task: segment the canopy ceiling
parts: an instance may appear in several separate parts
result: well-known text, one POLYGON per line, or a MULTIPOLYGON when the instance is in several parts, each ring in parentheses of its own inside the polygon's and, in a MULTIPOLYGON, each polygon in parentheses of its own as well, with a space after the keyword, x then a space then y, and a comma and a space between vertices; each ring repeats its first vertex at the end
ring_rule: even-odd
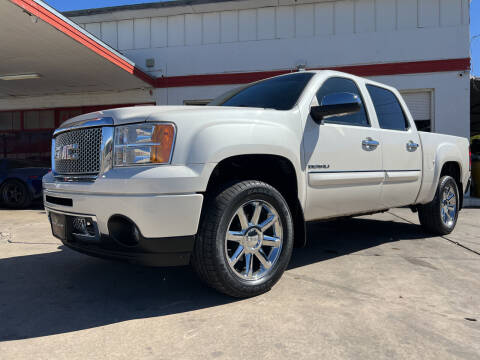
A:
POLYGON ((0 98, 57 94, 136 89, 152 86, 154 82, 150 76, 137 68, 134 63, 87 32, 42 2, 30 0, 0 0, 0 76, 36 73, 40 75, 39 79, 16 80, 0 80, 0 98))

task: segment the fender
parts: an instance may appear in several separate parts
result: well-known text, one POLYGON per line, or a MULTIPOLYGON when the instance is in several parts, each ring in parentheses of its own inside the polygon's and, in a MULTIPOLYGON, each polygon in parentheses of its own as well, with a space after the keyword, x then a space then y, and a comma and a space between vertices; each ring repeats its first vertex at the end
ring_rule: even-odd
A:
MULTIPOLYGON (((423 177, 422 185, 416 203, 419 204, 426 204, 434 199, 442 169, 445 163, 450 162, 454 162, 459 165, 461 178, 464 179, 465 170, 463 164, 463 160, 458 147, 451 143, 444 143, 439 144, 434 153, 427 150, 423 160, 424 164, 423 177)), ((459 189, 459 191, 463 191, 463 189, 459 189)))
MULTIPOLYGON (((300 145, 299 136, 290 128, 281 124, 277 124, 267 121, 251 121, 247 122, 239 121, 214 123, 198 130, 190 141, 186 160, 187 164, 212 163, 216 164, 228 158, 239 155, 273 155, 283 157, 290 161, 296 172, 298 188, 298 197, 303 209, 306 194, 305 187, 305 177, 301 167, 300 154, 300 145)), ((209 171, 207 174, 201 174, 205 177, 204 190, 215 167, 208 167, 209 171)))

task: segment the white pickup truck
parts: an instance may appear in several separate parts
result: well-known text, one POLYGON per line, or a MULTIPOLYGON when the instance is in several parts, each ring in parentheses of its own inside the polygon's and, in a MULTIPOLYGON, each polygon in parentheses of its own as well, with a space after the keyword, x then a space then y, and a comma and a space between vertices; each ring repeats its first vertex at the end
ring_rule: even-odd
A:
POLYGON ((153 106, 116 109, 79 116, 64 123, 54 134, 52 148, 52 172, 43 178, 44 200, 54 235, 70 248, 91 255, 159 266, 192 264, 201 279, 217 290, 235 297, 253 296, 267 291, 277 282, 288 265, 294 245, 301 246, 306 243, 305 223, 310 221, 380 212, 395 207, 409 206, 419 213, 420 222, 427 231, 436 234, 448 234, 454 229, 470 179, 469 144, 466 138, 419 132, 405 103, 396 89, 365 79, 343 73, 328 71, 305 71, 288 74, 247 85, 223 95, 205 107, 177 106, 153 106))

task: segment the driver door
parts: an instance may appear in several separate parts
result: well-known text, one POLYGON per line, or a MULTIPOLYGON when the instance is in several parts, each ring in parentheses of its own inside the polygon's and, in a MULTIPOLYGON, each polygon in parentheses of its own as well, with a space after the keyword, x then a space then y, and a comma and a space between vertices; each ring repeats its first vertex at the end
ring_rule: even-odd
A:
POLYGON ((381 139, 378 128, 372 127, 360 92, 357 85, 353 79, 341 77, 331 77, 323 83, 312 102, 312 106, 321 105, 324 97, 328 94, 330 99, 334 98, 335 94, 348 93, 357 95, 361 101, 360 111, 348 115, 327 117, 319 124, 309 115, 306 123, 303 142, 307 175, 307 197, 305 213, 306 220, 312 220, 370 212, 381 209, 381 188, 385 173, 382 169, 382 154, 381 139))

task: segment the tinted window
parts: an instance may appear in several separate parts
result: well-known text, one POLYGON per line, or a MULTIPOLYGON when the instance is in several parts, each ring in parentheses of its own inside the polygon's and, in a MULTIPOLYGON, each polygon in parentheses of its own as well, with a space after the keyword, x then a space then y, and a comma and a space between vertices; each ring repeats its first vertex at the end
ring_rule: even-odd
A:
MULTIPOLYGON (((317 93, 318 104, 321 105, 324 96, 336 93, 351 93, 357 95, 361 100, 362 98, 361 93, 353 80, 344 78, 334 77, 326 80, 317 93)), ((361 108, 359 112, 350 115, 329 117, 324 120, 325 123, 332 123, 362 126, 369 126, 369 124, 363 102, 362 100, 361 108)))
POLYGON ((257 108, 267 108, 279 110, 288 110, 294 107, 307 84, 313 76, 313 73, 295 73, 279 77, 269 79, 254 83, 229 92, 212 101, 208 106, 252 107, 257 108))
POLYGON ((379 124, 382 129, 399 130, 405 131, 410 127, 398 100, 394 93, 386 89, 371 85, 366 85, 375 108, 379 124))

